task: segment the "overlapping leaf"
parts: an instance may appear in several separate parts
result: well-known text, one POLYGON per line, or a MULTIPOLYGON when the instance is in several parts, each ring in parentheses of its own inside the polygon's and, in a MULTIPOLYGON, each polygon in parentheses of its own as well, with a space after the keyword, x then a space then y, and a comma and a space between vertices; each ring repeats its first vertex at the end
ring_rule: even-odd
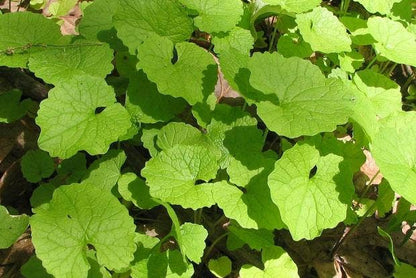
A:
POLYGON ((262 253, 262 260, 264 264, 264 270, 261 270, 253 266, 244 265, 240 271, 240 277, 245 278, 253 277, 264 278, 268 277, 285 278, 295 278, 299 277, 298 274, 297 266, 286 252, 282 248, 277 246, 272 246, 274 247, 265 248, 262 253))
POLYGON ((208 236, 208 233, 205 228, 201 225, 190 223, 185 223, 180 227, 181 237, 181 248, 184 250, 181 250, 190 260, 196 263, 200 263, 202 255, 206 245, 205 241, 208 236))
POLYGON ((120 7, 113 18, 115 27, 116 27, 118 36, 129 49, 131 54, 136 54, 137 47, 148 37, 155 34, 168 39, 175 43, 186 40, 190 37, 193 30, 191 19, 187 15, 186 10, 175 0, 157 0, 147 1, 125 0, 120 0, 120 7))
POLYGON ((383 175, 389 182, 392 189, 410 202, 416 204, 416 189, 414 185, 416 182, 416 140, 414 140, 416 133, 416 112, 399 112, 389 116, 381 121, 381 126, 373 141, 371 148, 372 153, 383 175))
POLYGON ((251 72, 250 83, 256 88, 267 94, 271 95, 271 101, 261 101, 256 103, 258 113, 269 129, 276 132, 281 135, 289 137, 297 137, 303 135, 314 135, 320 132, 334 130, 337 124, 345 123, 350 115, 353 102, 353 97, 340 80, 332 79, 326 79, 319 69, 309 62, 296 57, 288 58, 284 58, 278 54, 275 53, 271 54, 256 54, 250 59, 249 68, 251 72))
POLYGON ((56 189, 52 199, 47 207, 31 217, 32 239, 36 249, 36 253, 49 273, 57 277, 86 277, 90 267, 86 257, 87 245, 93 246, 97 253, 97 259, 99 264, 113 270, 120 270, 128 266, 133 259, 133 255, 136 248, 134 241, 135 227, 133 222, 127 211, 110 192, 106 192, 87 184, 72 184, 56 189))
POLYGON ((157 156, 151 159, 146 163, 146 167, 142 171, 142 175, 146 178, 146 182, 150 189, 151 196, 161 199, 163 201, 180 205, 185 208, 191 208, 195 209, 203 207, 208 207, 215 204, 212 194, 212 185, 205 182, 207 182, 215 177, 219 167, 216 156, 206 148, 196 145, 189 146, 183 145, 177 145, 165 151, 160 152, 157 156), (201 184, 196 184, 197 180, 201 184))
POLYGON ((9 13, 2 15, 0 13, 0 65, 12 67, 21 67, 25 68, 31 53, 37 51, 41 46, 57 44, 61 37, 59 26, 52 21, 47 19, 43 15, 27 12, 21 12, 17 13, 9 13))
POLYGON ((21 236, 28 226, 29 220, 28 216, 24 215, 10 215, 6 208, 6 207, 0 205, 0 249, 4 249, 9 247, 21 236))
POLYGON ((39 182, 42 178, 46 178, 50 176, 54 172, 55 168, 54 162, 47 152, 40 150, 32 150, 25 153, 26 154, 22 157, 21 166, 22 172, 26 179, 32 183, 39 182))
POLYGON ((53 89, 49 92, 48 99, 42 102, 36 120, 37 124, 41 127, 41 133, 38 141, 40 148, 49 152, 51 156, 65 158, 70 157, 80 150, 84 150, 94 155, 105 153, 112 142, 117 141, 120 136, 124 135, 131 126, 129 114, 120 104, 116 103, 114 92, 103 80, 97 78, 86 76, 75 77, 71 80, 53 89), (95 110, 99 108, 104 108, 104 111, 95 110))
POLYGON ((332 12, 322 7, 317 7, 310 12, 302 14, 298 14, 296 17, 296 21, 300 32, 305 41, 309 43, 314 51, 319 51, 325 53, 351 52, 351 40, 346 31, 345 27, 332 12))
POLYGON ((156 84, 159 92, 163 94, 184 98, 190 104, 194 104, 198 102, 202 102, 208 95, 214 91, 214 87, 217 79, 217 67, 211 55, 203 49, 194 44, 186 42, 178 43, 174 46, 173 42, 166 38, 155 35, 149 37, 143 44, 139 46, 139 60, 138 67, 142 69, 146 73, 148 78, 156 84))
POLYGON ((10 90, 10 91, 0 94, 0 123, 10 123, 21 118, 26 112, 32 102, 27 99, 20 102, 21 95, 22 95, 21 91, 17 90, 10 90))
POLYGON ((303 0, 299 1, 293 0, 264 0, 265 3, 273 5, 278 5, 285 10, 289 12, 300 13, 307 11, 314 8, 319 5, 321 1, 317 0, 303 0))
POLYGON ((88 75, 96 77, 103 78, 110 73, 113 68, 112 62, 113 58, 113 52, 108 45, 94 42, 79 40, 72 44, 56 47, 47 47, 42 51, 32 54, 29 60, 29 69, 34 72, 36 76, 42 79, 46 82, 56 85, 67 82, 78 75, 88 75))
POLYGON ((378 13, 386 15, 390 13, 392 9, 394 4, 403 1, 401 0, 353 0, 357 2, 358 2, 364 6, 366 10, 367 10, 372 13, 378 13))
POLYGON ((409 65, 416 66, 416 34, 410 32, 400 23, 386 18, 376 17, 368 18, 368 28, 369 32, 377 42, 374 43, 375 48, 379 54, 394 62, 409 65))
POLYGON ((197 10, 198 16, 194 18, 195 25, 201 30, 209 33, 213 33, 226 32, 232 29, 240 20, 243 13, 243 5, 242 1, 238 0, 230 0, 226 1, 216 0, 178 0, 188 8, 192 10, 197 10))
POLYGON ((158 92, 156 84, 149 81, 143 71, 139 71, 139 72, 131 76, 126 96, 126 108, 129 112, 135 122, 146 123, 166 122, 184 110, 186 103, 183 99, 174 98, 169 95, 163 95, 158 92))

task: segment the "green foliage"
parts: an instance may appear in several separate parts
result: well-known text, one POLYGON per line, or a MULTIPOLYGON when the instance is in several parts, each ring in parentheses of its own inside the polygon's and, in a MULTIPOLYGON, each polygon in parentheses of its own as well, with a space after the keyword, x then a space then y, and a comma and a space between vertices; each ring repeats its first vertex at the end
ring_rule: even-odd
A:
POLYGON ((6 207, 0 205, 0 223, 2 223, 0 227, 0 249, 8 248, 21 236, 28 226, 29 221, 29 217, 26 215, 10 215, 6 207))
POLYGON ((33 183, 40 182, 43 178, 47 178, 54 172, 55 168, 54 162, 47 152, 40 150, 31 150, 26 153, 22 158, 21 165, 22 172, 25 178, 29 181, 33 183))
POLYGON ((113 90, 100 78, 88 76, 77 76, 70 80, 51 90, 49 93, 48 99, 42 102, 36 119, 37 123, 42 129, 39 141, 39 145, 42 149, 46 150, 53 156, 64 158, 70 157, 80 150, 85 150, 91 154, 104 154, 108 149, 110 144, 126 133, 131 124, 129 115, 125 109, 116 101, 113 90), (102 111, 95 112, 99 108, 106 108, 102 111))
POLYGON ((99 264, 113 270, 121 270, 129 265, 136 247, 134 243, 134 225, 126 210, 110 192, 101 190, 92 184, 71 184, 56 189, 52 199, 44 209, 39 211, 31 218, 32 236, 33 243, 37 251, 37 255, 42 261, 44 266, 50 274, 59 277, 86 277, 90 266, 86 259, 87 245, 93 246, 97 253, 97 260, 99 264), (67 262, 62 265, 62 261, 67 262))
POLYGON ((244 264, 240 272, 240 276, 243 278, 256 277, 261 277, 292 278, 298 277, 298 273, 297 268, 295 264, 291 259, 287 253, 281 248, 276 246, 272 246, 264 249, 262 253, 262 260, 264 264, 264 268, 265 269, 261 270, 253 266, 245 265, 244 264))
MULTIPOLYGON (((13 137, 0 135, 0 142, 9 144, 0 149, 0 160, 3 174, 3 162, 16 156, 25 179, 33 184, 31 217, 18 211, 0 206, 0 248, 9 248, 26 229, 29 223, 36 254, 20 270, 25 277, 191 277, 209 269, 215 276, 268 277, 298 277, 312 266, 299 267, 279 245, 294 247, 286 241, 312 240, 338 225, 359 225, 376 211, 379 217, 389 216, 397 194, 402 197, 386 228, 379 233, 390 241, 390 251, 394 256, 392 232, 399 229, 402 222, 416 223, 416 214, 410 211, 411 204, 416 204, 416 114, 412 91, 416 61, 416 27, 410 0, 344 1, 268 0, 259 1, 157 0, 97 0, 81 4, 83 15, 77 27, 80 35, 61 36, 58 18, 65 16, 77 1, 67 0, 54 2, 49 8, 51 19, 33 12, 0 13, 0 70, 24 73, 50 91, 40 96, 33 94, 32 88, 0 78, 0 126, 19 135, 13 137), (363 149, 371 153, 384 178, 375 191, 362 191, 355 179, 365 160, 363 149), (26 142, 28 134, 17 125, 32 127, 32 121, 38 126, 37 145, 26 142), (9 145, 19 148, 9 152, 9 145)), ((397 260, 394 276, 410 277, 415 270, 397 260)), ((46 1, 30 1, 33 9, 42 9, 46 1)), ((3 177, 0 183, 3 198, 3 177)))
POLYGON ((27 99, 22 101, 20 101, 22 93, 18 90, 11 90, 0 95, 0 123, 11 123, 19 119, 25 115, 28 109, 32 103, 31 101, 27 99))

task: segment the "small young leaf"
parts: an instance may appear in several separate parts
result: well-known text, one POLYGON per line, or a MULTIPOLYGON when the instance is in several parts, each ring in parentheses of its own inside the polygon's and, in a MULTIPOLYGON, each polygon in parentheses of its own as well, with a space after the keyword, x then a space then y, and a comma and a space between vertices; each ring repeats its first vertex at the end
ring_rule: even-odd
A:
POLYGON ((0 205, 0 249, 4 249, 9 247, 21 236, 28 226, 29 220, 28 215, 10 215, 6 208, 6 207, 0 205))
POLYGON ((29 100, 23 100, 21 103, 20 101, 22 93, 18 90, 10 90, 10 91, 0 94, 0 123, 11 123, 19 119, 24 116, 29 106, 32 102, 29 100))
POLYGON ((126 159, 125 153, 121 150, 109 150, 106 154, 92 163, 84 177, 82 183, 93 185, 105 191, 111 191, 121 175, 120 170, 126 159))
POLYGON ((120 194, 125 200, 130 201, 136 206, 143 209, 151 209, 159 204, 155 202, 151 199, 149 192, 149 187, 146 185, 144 180, 136 176, 136 174, 129 172, 121 175, 118 181, 118 190, 120 194))
POLYGON ((226 256, 222 256, 217 259, 211 259, 208 264, 208 267, 211 272, 217 277, 225 277, 231 273, 232 269, 232 264, 231 260, 227 257, 226 256))
POLYGON ((208 232, 206 230, 203 226, 191 223, 185 223, 180 226, 181 237, 181 241, 180 246, 182 248, 182 252, 192 261, 196 263, 200 263, 203 252, 206 246, 205 241, 208 236, 208 232))
POLYGON ((87 7, 83 12, 83 16, 79 25, 79 31, 81 35, 90 40, 97 40, 110 43, 113 47, 118 41, 117 37, 117 33, 114 27, 113 21, 113 17, 119 7, 119 0, 95 0, 92 4, 87 7))
POLYGON ((49 273, 57 277, 86 277, 90 267, 86 257, 87 246, 90 245, 96 250, 98 263, 112 270, 119 270, 128 266, 133 257, 136 247, 134 243, 135 226, 127 211, 110 192, 103 191, 94 186, 86 184, 73 184, 60 187, 55 190, 53 197, 48 206, 41 210, 31 218, 32 236, 33 243, 36 249, 36 253, 49 273))
POLYGON ((31 150, 26 152, 24 156, 22 157, 21 166, 24 177, 30 182, 34 183, 38 182, 44 178, 49 177, 54 172, 55 168, 53 159, 49 156, 47 152, 40 150, 31 150))

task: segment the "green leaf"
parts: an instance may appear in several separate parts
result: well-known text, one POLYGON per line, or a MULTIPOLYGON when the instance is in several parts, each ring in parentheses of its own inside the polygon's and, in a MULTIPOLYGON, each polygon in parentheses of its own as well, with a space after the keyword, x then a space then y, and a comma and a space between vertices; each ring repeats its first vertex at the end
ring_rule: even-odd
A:
POLYGON ((238 0, 230 0, 226 1, 216 0, 178 0, 189 9, 197 11, 198 15, 194 18, 194 22, 197 27, 202 31, 209 33, 214 33, 225 32, 229 31, 238 24, 243 14, 243 5, 242 1, 238 0))
POLYGON ((341 53, 338 57, 341 69, 345 71, 350 73, 354 73, 357 69, 361 68, 362 64, 363 64, 364 60, 363 56, 358 52, 352 51, 354 52, 346 53, 341 53))
POLYGON ((181 240, 181 244, 182 252, 192 261, 196 263, 200 263, 203 252, 206 246, 205 241, 208 237, 208 233, 205 228, 201 225, 190 223, 185 223, 180 226, 181 240))
POLYGON ((303 135, 314 135, 320 132, 334 130, 337 124, 344 124, 351 113, 353 101, 352 93, 348 91, 340 80, 334 79, 326 79, 318 67, 309 62, 296 57, 284 58, 276 53, 270 54, 254 54, 248 63, 251 71, 250 83, 256 88, 269 95, 269 100, 256 103, 258 114, 270 130, 274 131, 281 135, 293 138, 303 135))
POLYGON ((106 153, 111 143, 118 140, 120 136, 124 135, 131 125, 129 114, 120 104, 116 103, 114 92, 103 80, 88 76, 78 76, 49 91, 48 98, 41 103, 36 122, 41 128, 41 131, 38 143, 40 148, 49 152, 51 156, 65 158, 70 157, 80 150, 84 150, 93 155, 106 153), (95 110, 99 108, 105 108, 103 111, 95 110))
POLYGON ((29 220, 28 215, 10 215, 6 207, 0 205, 0 249, 4 249, 10 247, 24 232, 28 226, 29 220))
POLYGON ((381 126, 378 132, 375 136, 370 146, 372 154, 383 175, 388 181, 394 191, 412 203, 416 205, 416 188, 413 186, 416 182, 416 142, 414 139, 416 136, 416 112, 398 112, 380 121, 381 126))
POLYGON ((51 84, 58 85, 69 81, 78 75, 88 75, 96 77, 103 78, 112 71, 113 67, 112 63, 113 57, 113 52, 108 45, 94 42, 90 42, 82 40, 78 40, 73 44, 56 47, 47 47, 42 51, 33 54, 29 60, 29 69, 38 77, 51 84))
POLYGON ((125 153, 121 150, 109 150, 105 155, 98 159, 93 162, 89 168, 82 181, 83 184, 93 185, 104 191, 111 191, 121 175, 120 170, 126 159, 125 153))
POLYGON ((37 48, 42 45, 56 44, 61 37, 60 27, 52 21, 39 14, 28 12, 20 12, 18 13, 7 13, 0 16, 0 65, 11 67, 21 67, 25 68, 33 48, 37 48))
POLYGON ((243 265, 240 271, 240 277, 243 278, 255 277, 258 278, 262 277, 289 278, 295 278, 299 277, 298 272, 297 266, 286 252, 282 248, 277 246, 272 246, 274 247, 265 248, 262 253, 262 260, 264 264, 264 270, 261 270, 255 267, 248 265, 243 265))
POLYGON ((151 199, 149 192, 149 187, 144 183, 146 182, 135 174, 130 172, 121 175, 118 181, 118 191, 125 200, 133 202, 134 205, 142 209, 151 209, 159 204, 155 202, 151 199))
POLYGON ((271 170, 262 173, 254 177, 246 187, 244 192, 240 189, 234 186, 231 186, 225 182, 218 182, 213 189, 214 198, 219 207, 223 210, 225 215, 229 218, 236 220, 242 227, 250 229, 266 228, 267 229, 280 229, 285 226, 280 217, 280 210, 272 200, 270 190, 267 184, 267 175, 271 170))
POLYGON ((143 44, 139 46, 139 59, 138 68, 141 68, 147 75, 148 79, 157 84, 158 91, 163 94, 184 98, 188 103, 192 105, 198 102, 202 102, 208 95, 214 91, 215 84, 217 80, 217 67, 212 55, 203 49, 192 43, 186 42, 177 43, 174 48, 173 42, 166 38, 155 35, 148 38, 143 44))
POLYGON ((416 66, 416 34, 410 32, 400 23, 387 18, 375 17, 368 18, 368 29, 370 33, 377 42, 374 43, 374 47, 379 54, 396 63, 416 66))
POLYGON ((370 12, 371 13, 379 13, 385 15, 390 14, 394 4, 403 1, 401 0, 353 0, 357 2, 358 2, 364 6, 366 10, 370 12))
POLYGON ((85 175, 87 171, 86 164, 86 159, 84 153, 78 153, 73 156, 69 158, 62 161, 58 166, 57 171, 58 175, 55 181, 58 180, 60 184, 67 184, 79 182, 85 175))
POLYGON ((36 256, 32 256, 22 267, 20 271, 23 276, 27 278, 53 278, 53 276, 46 272, 46 270, 42 265, 42 263, 36 256))
POLYGON ((177 145, 167 150, 161 152, 155 157, 149 160, 146 165, 141 174, 146 178, 146 182, 150 189, 150 195, 163 201, 179 205, 185 208, 190 208, 194 209, 212 206, 215 202, 212 197, 212 185, 205 183, 215 177, 219 167, 215 155, 207 149, 201 146, 195 145, 191 146, 181 145, 177 145), (201 181, 201 185, 195 183, 201 181))
POLYGON ((306 145, 297 145, 286 151, 280 159, 276 162, 274 171, 269 176, 269 184, 272 200, 276 203, 279 208, 283 222, 287 225, 294 240, 299 240, 303 238, 312 239, 320 235, 323 229, 332 228, 345 219, 348 205, 345 201, 346 195, 352 190, 336 183, 345 172, 340 172, 339 165, 343 159, 339 156, 331 153, 324 156, 320 156, 319 151, 312 146, 306 145), (336 175, 339 179, 333 179, 336 175))
MULTIPOLYGON (((266 167, 270 165, 266 160, 268 159, 262 151, 264 143, 262 131, 258 129, 256 125, 252 125, 250 126, 237 126, 225 131, 225 137, 223 141, 224 147, 228 150, 229 158, 229 164, 227 168, 227 172, 230 177, 230 182, 238 185, 244 187, 249 183, 252 178, 263 171, 266 167)), ((274 157, 270 155, 270 159, 274 161, 274 157)))
POLYGON ((383 118, 395 112, 402 111, 402 103, 401 99, 402 97, 399 86, 394 82, 387 77, 371 70, 365 70, 356 72, 353 80, 358 89, 364 93, 370 102, 377 114, 376 113, 377 118, 383 118))
POLYGON ((81 35, 90 40, 97 40, 110 43, 110 45, 115 45, 118 40, 116 31, 114 27, 113 21, 113 17, 119 7, 119 0, 96 0, 84 10, 82 18, 78 28, 81 35))
POLYGON ((45 208, 45 204, 49 203, 52 198, 54 192, 56 188, 56 186, 51 183, 45 183, 47 184, 42 184, 34 190, 34 191, 30 199, 30 202, 32 206, 32 210, 35 214, 39 209, 45 208))
POLYGON ((236 223, 231 222, 231 225, 227 226, 231 236, 235 236, 237 238, 242 242, 248 244, 250 248, 261 251, 259 250, 269 247, 274 246, 274 236, 272 230, 258 229, 248 229, 242 228, 234 224, 236 223))
POLYGON ((378 214, 380 217, 384 217, 386 213, 390 212, 396 200, 395 194, 393 190, 391 188, 388 182, 387 182, 384 178, 377 188, 378 190, 378 195, 376 201, 376 205, 378 214))
POLYGON ((345 27, 332 12, 322 7, 317 7, 310 12, 296 15, 296 20, 300 32, 305 41, 309 43, 314 51, 319 51, 325 53, 351 52, 351 40, 346 31, 345 27))
POLYGON ((165 122, 170 120, 185 109, 187 103, 182 99, 178 99, 168 95, 164 95, 159 93, 155 84, 148 80, 146 75, 141 71, 130 76, 129 85, 126 96, 126 103, 125 105, 127 110, 130 114, 134 122, 148 123, 165 122))
POLYGON ((232 263, 230 259, 226 256, 222 256, 217 259, 211 259, 208 263, 208 267, 211 272, 212 273, 217 277, 225 277, 231 273, 232 269, 232 263))
POLYGON ((137 47, 148 37, 155 34, 168 39, 175 43, 189 39, 193 30, 192 21, 188 17, 185 9, 175 0, 157 0, 147 1, 125 0, 120 0, 120 6, 113 18, 115 27, 116 27, 118 36, 129 49, 131 54, 136 54, 137 47))
POLYGON ((53 16, 58 17, 67 15, 72 8, 76 5, 78 1, 76 0, 60 0, 56 2, 53 2, 49 5, 48 10, 53 16))
POLYGON ((18 90, 10 90, 10 91, 0 94, 0 123, 11 123, 19 119, 25 115, 27 110, 32 102, 29 100, 23 100, 21 103, 20 101, 22 93, 18 90))
POLYGON ((239 51, 243 53, 248 53, 250 49, 252 49, 254 43, 253 38, 249 30, 244 29, 239 27, 235 27, 226 34, 227 35, 221 34, 216 35, 212 38, 212 42, 215 46, 214 49, 216 53, 221 53, 231 48, 237 49, 239 51))
POLYGON ((352 42, 357 45, 369 45, 375 42, 374 38, 370 35, 367 26, 367 20, 362 19, 353 17, 344 16, 339 18, 339 19, 346 27, 350 33, 351 35, 352 42))
POLYGON ((47 152, 40 150, 31 150, 26 152, 21 161, 21 166, 22 172, 24 176, 29 182, 34 183, 41 181, 43 178, 47 178, 52 175, 55 170, 55 165, 53 159, 49 156, 47 152))
POLYGON ((57 277, 86 277, 90 266, 87 261, 87 245, 93 246, 97 253, 97 259, 99 264, 111 270, 119 270, 128 266, 133 257, 136 247, 134 243, 135 232, 135 226, 125 207, 121 205, 113 195, 94 186, 85 184, 74 184, 61 187, 55 190, 52 200, 46 208, 40 211, 32 217, 30 222, 32 229, 32 240, 36 249, 36 253, 49 273, 57 277))
POLYGON ((132 267, 132 278, 153 277, 181 278, 187 278, 191 277, 194 273, 194 269, 192 264, 185 264, 182 259, 181 253, 177 250, 169 250, 163 253, 155 252, 151 254, 147 257, 142 259, 132 267))
POLYGON ((278 52, 283 56, 287 58, 295 56, 296 57, 302 58, 306 58, 312 55, 313 52, 310 45, 301 38, 298 34, 294 33, 288 33, 290 34, 285 34, 279 38, 277 45, 278 52))
POLYGON ((297 13, 301 13, 312 9, 319 5, 322 2, 318 0, 267 0, 263 0, 263 2, 272 5, 278 5, 285 10, 289 12, 297 13))
POLYGON ((394 277, 397 278, 405 278, 412 277, 416 275, 416 268, 413 266, 412 265, 401 262, 400 263, 399 265, 395 265, 394 273, 394 277))

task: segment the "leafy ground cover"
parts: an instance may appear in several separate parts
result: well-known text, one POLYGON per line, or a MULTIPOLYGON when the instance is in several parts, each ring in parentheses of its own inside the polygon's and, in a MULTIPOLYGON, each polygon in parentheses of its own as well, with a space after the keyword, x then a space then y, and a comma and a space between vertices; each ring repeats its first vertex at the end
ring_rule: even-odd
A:
POLYGON ((55 1, 0 1, 0 277, 134 277, 416 277, 415 209, 416 199, 416 41, 415 0, 298 1, 288 0, 227 1, 209 0, 135 0, 55 1))

